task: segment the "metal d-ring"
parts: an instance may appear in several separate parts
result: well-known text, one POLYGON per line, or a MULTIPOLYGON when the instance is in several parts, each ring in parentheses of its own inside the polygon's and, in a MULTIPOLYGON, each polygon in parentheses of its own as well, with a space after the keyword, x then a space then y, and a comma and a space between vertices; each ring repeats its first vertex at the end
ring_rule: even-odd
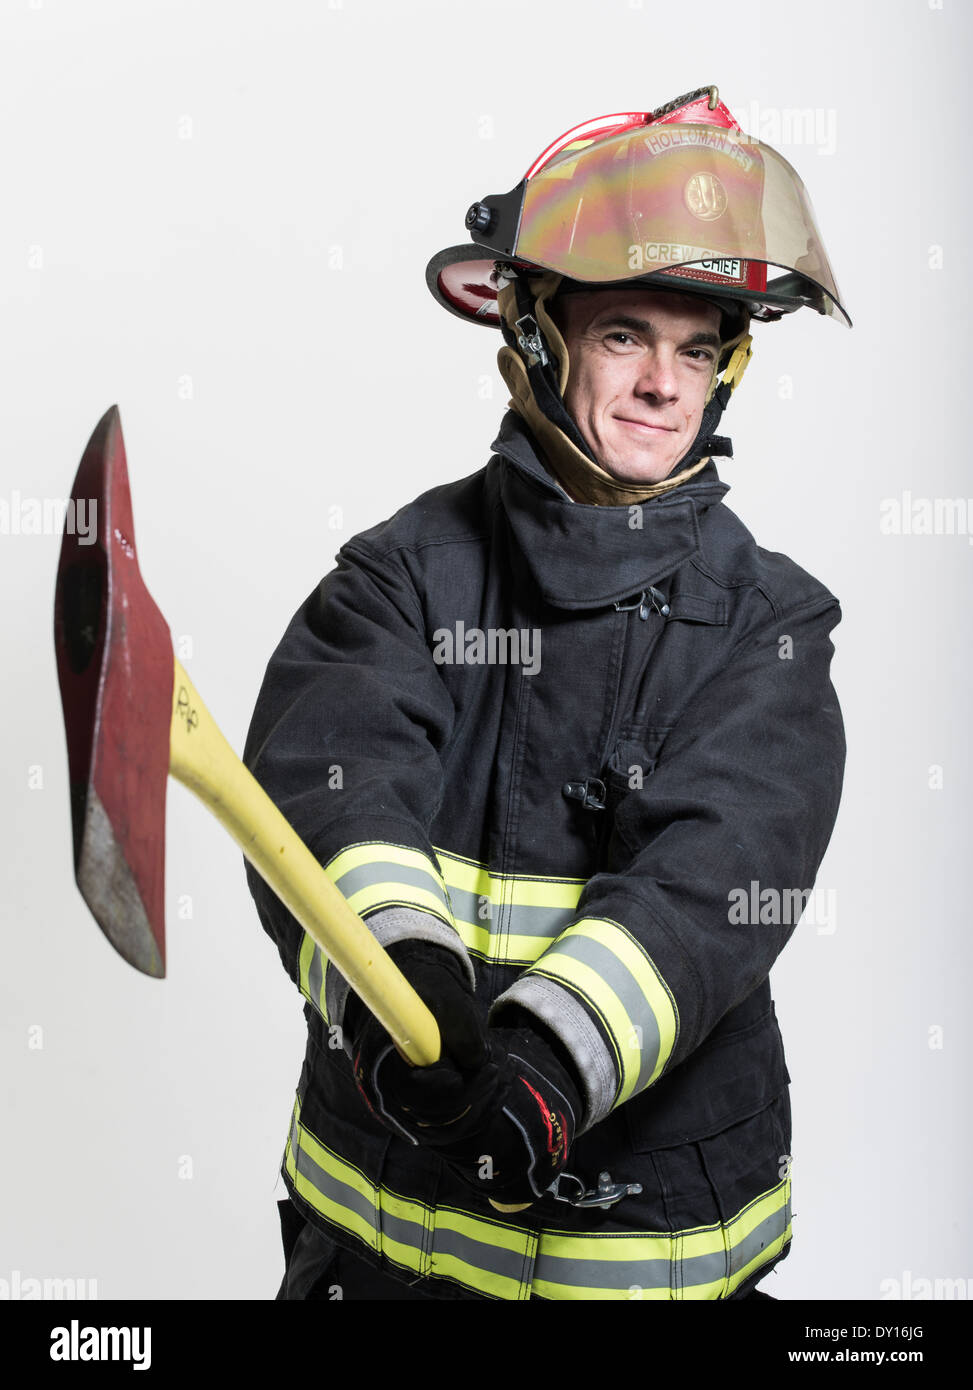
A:
POLYGON ((599 1172, 597 1189, 586 1190, 583 1181, 576 1175, 562 1171, 547 1192, 556 1199, 577 1208, 587 1208, 598 1207, 606 1210, 626 1196, 639 1194, 642 1190, 641 1184, 613 1183, 609 1171, 599 1172), (570 1196, 562 1193, 559 1188, 565 1180, 576 1185, 576 1196, 570 1196))

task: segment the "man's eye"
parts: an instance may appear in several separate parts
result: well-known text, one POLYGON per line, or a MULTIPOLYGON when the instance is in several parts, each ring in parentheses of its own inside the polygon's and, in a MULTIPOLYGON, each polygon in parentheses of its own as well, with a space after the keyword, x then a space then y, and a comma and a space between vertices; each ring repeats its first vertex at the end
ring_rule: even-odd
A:
POLYGON ((695 360, 700 360, 712 362, 714 359, 712 353, 706 350, 700 349, 691 349, 689 350, 690 355, 695 354, 695 360))
POLYGON ((615 331, 607 335, 607 339, 610 340, 627 339, 630 343, 632 340, 631 335, 624 331, 618 330, 620 331, 615 331))

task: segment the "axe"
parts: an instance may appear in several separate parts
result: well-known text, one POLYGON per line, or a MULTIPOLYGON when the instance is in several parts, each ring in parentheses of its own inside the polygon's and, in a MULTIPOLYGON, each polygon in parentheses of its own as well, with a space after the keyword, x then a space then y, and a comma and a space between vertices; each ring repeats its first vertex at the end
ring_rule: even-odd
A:
POLYGON ((137 559, 126 457, 118 409, 112 405, 92 433, 76 475, 60 553, 55 602, 55 647, 67 738, 76 882, 98 925, 121 955, 140 971, 159 978, 165 975, 164 863, 167 776, 171 774, 191 789, 231 834, 246 857, 386 1029, 402 1055, 414 1065, 430 1065, 440 1058, 440 1034, 434 1017, 222 735, 175 655, 167 623, 143 583, 137 559), (96 506, 94 544, 83 544, 68 522, 83 499, 96 506))

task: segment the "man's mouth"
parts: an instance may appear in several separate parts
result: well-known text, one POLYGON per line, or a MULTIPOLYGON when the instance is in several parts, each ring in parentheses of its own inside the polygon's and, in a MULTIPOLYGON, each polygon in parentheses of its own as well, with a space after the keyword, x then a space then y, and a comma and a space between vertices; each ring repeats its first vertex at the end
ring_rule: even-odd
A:
POLYGON ((674 432, 674 427, 668 427, 641 421, 632 420, 625 417, 615 417, 620 422, 647 433, 653 433, 674 432))

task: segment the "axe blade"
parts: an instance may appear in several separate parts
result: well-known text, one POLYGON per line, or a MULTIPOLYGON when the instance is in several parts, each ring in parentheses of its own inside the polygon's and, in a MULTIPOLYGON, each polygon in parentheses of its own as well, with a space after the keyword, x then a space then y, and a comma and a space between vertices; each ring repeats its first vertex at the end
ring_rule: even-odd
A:
POLYGON ((110 407, 94 430, 78 468, 66 517, 56 584, 54 630, 58 673, 67 737, 76 882, 99 926, 121 955, 139 970, 159 978, 165 975, 164 875, 166 790, 169 765, 174 656, 168 626, 141 579, 137 558, 125 449, 117 405, 110 407), (88 507, 88 526, 82 536, 75 522, 80 504, 88 507))

